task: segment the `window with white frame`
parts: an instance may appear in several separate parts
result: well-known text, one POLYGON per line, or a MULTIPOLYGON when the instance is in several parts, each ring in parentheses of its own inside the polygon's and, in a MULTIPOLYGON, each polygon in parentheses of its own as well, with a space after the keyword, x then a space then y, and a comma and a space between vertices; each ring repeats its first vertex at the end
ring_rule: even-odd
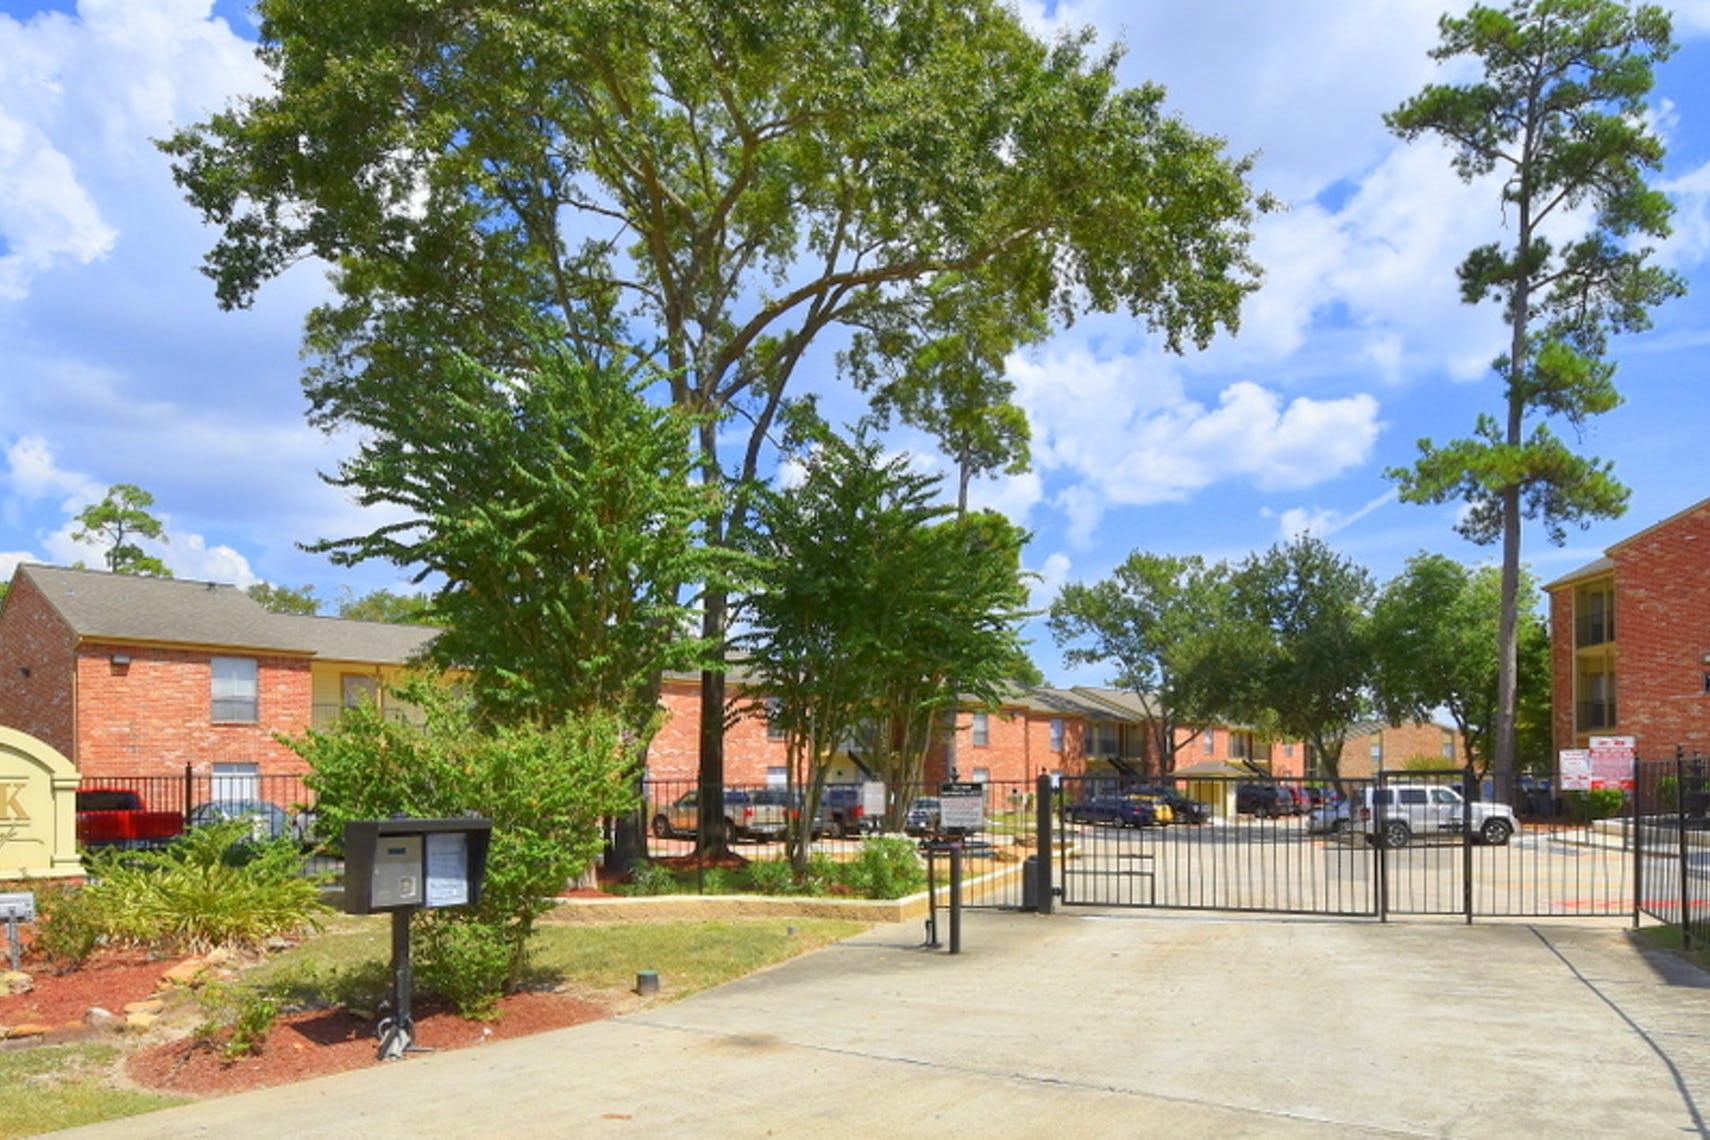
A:
POLYGON ((971 743, 977 747, 989 747, 989 714, 981 712, 972 714, 971 743))
POLYGON ((1203 751, 1206 756, 1212 756, 1215 752, 1215 730, 1210 728, 1204 729, 1203 746, 1203 751))
POLYGON ((254 658, 216 657, 211 659, 211 718, 214 722, 229 723, 256 723, 259 719, 258 663, 254 658))
POLYGON ((1050 718, 1049 725, 1049 750, 1059 752, 1064 750, 1065 730, 1065 723, 1062 717, 1050 718))

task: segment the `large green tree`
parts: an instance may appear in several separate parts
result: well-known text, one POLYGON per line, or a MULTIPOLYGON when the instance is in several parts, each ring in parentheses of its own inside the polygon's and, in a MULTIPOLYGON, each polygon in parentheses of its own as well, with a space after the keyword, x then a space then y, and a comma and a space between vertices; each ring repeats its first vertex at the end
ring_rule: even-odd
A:
POLYGON ((1609 334, 1648 328, 1650 309, 1683 291, 1680 279, 1650 263, 1650 251, 1639 242, 1668 234, 1671 205, 1645 181, 1664 156, 1646 104, 1655 65, 1673 52, 1669 16, 1655 6, 1630 7, 1615 0, 1519 0, 1503 9, 1476 5, 1463 17, 1443 16, 1433 59, 1447 63, 1472 62, 1480 74, 1467 82, 1430 85, 1385 117, 1388 125, 1406 140, 1434 134, 1449 143, 1455 170, 1467 181, 1498 175, 1498 207, 1509 236, 1471 251, 1458 270, 1463 301, 1499 301, 1508 329, 1508 349, 1493 364, 1505 390, 1502 416, 1480 415, 1472 436, 1440 446, 1423 439, 1415 465, 1390 472, 1408 502, 1468 502, 1460 531, 1475 542, 1501 542, 1502 599, 1493 766, 1499 788, 1506 794, 1514 774, 1522 518, 1540 519, 1553 542, 1562 542, 1565 525, 1620 515, 1628 492, 1614 477, 1611 463, 1575 454, 1549 427, 1555 420, 1577 429, 1621 402, 1606 353, 1609 334))
POLYGON ((1376 588, 1369 573, 1313 536, 1302 536, 1245 559, 1232 573, 1228 620, 1218 630, 1225 647, 1216 656, 1228 673, 1227 702, 1231 718, 1258 726, 1278 737, 1304 741, 1322 776, 1336 780, 1348 728, 1366 713, 1366 692, 1373 672, 1370 614, 1376 588))
POLYGON ((78 527, 71 535, 75 541, 105 544, 104 560, 109 572, 169 578, 173 575, 161 559, 146 552, 137 541, 142 538, 166 544, 167 540, 162 523, 149 512, 155 501, 151 493, 133 484, 121 483, 112 486, 102 500, 86 508, 75 517, 78 527))
MULTIPOLYGON (((1257 273, 1247 254, 1253 196, 1245 163, 1165 111, 1163 89, 1119 85, 1117 55, 1081 32, 1044 43, 998 0, 824 0, 740 5, 717 0, 460 0, 259 0, 259 49, 274 88, 165 141, 179 184, 220 235, 206 263, 222 305, 247 306, 263 282, 309 256, 331 265, 338 296, 308 317, 306 387, 315 420, 408 440, 454 382, 448 345, 503 373, 549 338, 580 357, 648 368, 672 403, 705 417, 693 445, 701 483, 743 485, 763 471, 792 380, 829 330, 847 330, 857 351, 911 377, 923 346, 968 326, 982 329, 982 356, 1018 345, 1086 309, 1132 312, 1176 351, 1232 326, 1257 273)), ((714 829, 722 762, 723 669, 702 674, 703 841, 714 829)), ((714 588, 705 593, 701 630, 715 644, 726 636, 727 593, 714 588)), ((742 521, 743 494, 706 519, 704 540, 719 546, 742 521)))
POLYGON ((682 592, 708 576, 708 554, 695 535, 717 489, 691 485, 685 439, 694 426, 680 411, 647 401, 636 378, 591 366, 548 347, 530 370, 499 375, 467 359, 447 370, 437 404, 407 437, 377 435, 363 440, 332 481, 355 490, 359 503, 402 510, 404 517, 374 533, 315 545, 340 564, 385 560, 438 582, 428 599, 428 616, 445 628, 427 651, 436 664, 469 672, 471 697, 495 721, 545 723, 606 711, 619 715, 644 745, 656 720, 661 674, 696 663, 697 642, 683 634, 691 616, 682 592))
POLYGON ((1134 693, 1147 713, 1147 768, 1154 773, 1172 771, 1177 749, 1190 742, 1223 712, 1226 689, 1215 633, 1223 623, 1229 573, 1224 563, 1209 565, 1199 556, 1178 557, 1135 551, 1105 581, 1065 584, 1050 607, 1049 625, 1058 644, 1068 647, 1063 657, 1070 665, 1099 664, 1112 667, 1111 684, 1134 693))
MULTIPOLYGON (((935 727, 964 700, 991 703, 1011 682, 1027 592, 1018 568, 1024 534, 1000 517, 985 513, 959 515, 937 501, 941 480, 909 471, 907 456, 885 458, 876 440, 823 438, 803 457, 803 478, 795 486, 761 492, 747 540, 759 587, 747 593, 738 612, 744 631, 737 640, 755 677, 755 696, 771 700, 770 717, 790 734, 791 780, 805 791, 801 821, 812 821, 832 758, 859 736, 870 735, 869 764, 893 789, 918 784, 935 727)), ((791 835, 791 855, 805 867, 806 834, 791 835)))
MULTIPOLYGON (((1380 712, 1393 723, 1431 718, 1439 709, 1447 711, 1465 741, 1470 759, 1483 773, 1490 769, 1496 720, 1501 603, 1501 573, 1495 566, 1469 568, 1444 555, 1422 554, 1410 559, 1402 573, 1385 585, 1373 608, 1374 700, 1380 712)), ((1535 617, 1520 623, 1521 664, 1519 690, 1523 709, 1548 708, 1550 697, 1548 635, 1544 624, 1535 617)), ((1538 590, 1528 574, 1522 576, 1520 598, 1522 615, 1536 614, 1538 590)), ((1534 750, 1526 758, 1535 764, 1548 759, 1548 744, 1540 755, 1534 750)))
POLYGON ((321 605, 314 595, 314 586, 308 585, 298 588, 264 582, 259 582, 247 588, 246 594, 270 612, 311 616, 318 614, 321 605))

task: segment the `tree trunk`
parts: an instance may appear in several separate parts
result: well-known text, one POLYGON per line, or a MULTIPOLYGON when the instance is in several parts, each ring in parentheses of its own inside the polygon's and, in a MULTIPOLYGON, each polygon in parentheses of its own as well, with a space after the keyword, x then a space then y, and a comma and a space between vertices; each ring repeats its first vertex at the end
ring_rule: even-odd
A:
POLYGON ((698 849, 703 855, 722 856, 728 852, 724 810, 724 715, 726 689, 722 647, 728 598, 724 589, 712 589, 706 594, 703 616, 703 635, 710 643, 721 646, 717 651, 721 663, 718 668, 703 670, 701 674, 698 784, 699 788, 698 849))

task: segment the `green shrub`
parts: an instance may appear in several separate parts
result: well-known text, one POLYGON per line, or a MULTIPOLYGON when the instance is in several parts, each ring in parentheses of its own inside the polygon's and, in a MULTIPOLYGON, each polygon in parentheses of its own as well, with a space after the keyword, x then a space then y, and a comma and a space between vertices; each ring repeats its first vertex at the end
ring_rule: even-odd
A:
POLYGON ((1676 776, 1668 775, 1660 778, 1657 782, 1656 788, 1658 805, 1660 809, 1668 811, 1677 811, 1679 807, 1679 781, 1676 776))
POLYGON ((1567 791, 1564 797, 1569 817, 1578 822, 1616 817, 1621 813, 1625 802, 1625 792, 1619 788, 1567 791))
POLYGON ((669 868, 654 862, 640 861, 631 870, 629 883, 620 888, 621 893, 642 896, 665 895, 680 893, 681 888, 675 875, 669 868))
POLYGON ((287 839, 254 844, 249 821, 233 820, 195 829, 159 851, 104 851, 84 857, 90 880, 83 889, 82 904, 89 908, 88 918, 107 940, 175 953, 201 953, 215 946, 256 947, 268 938, 316 926, 329 909, 320 901, 318 880, 305 875, 303 854, 287 839))
POLYGON ((762 894, 772 896, 790 895, 796 893, 797 882, 793 869, 786 860, 753 861, 748 868, 749 879, 754 890, 762 894))
POLYGON ((35 888, 37 918, 34 928, 33 946, 57 969, 71 969, 81 965, 105 938, 105 926, 98 909, 99 901, 90 897, 79 885, 51 884, 35 888))
POLYGON ((552 901, 602 850, 601 818, 623 815, 634 807, 635 742, 616 718, 590 716, 549 726, 484 724, 467 704, 430 682, 405 687, 400 694, 424 712, 423 725, 390 721, 368 704, 344 711, 334 728, 286 741, 312 766, 308 782, 317 795, 317 829, 324 835, 338 834, 347 821, 401 815, 425 818, 455 817, 470 813, 492 820, 493 827, 480 903, 462 912, 459 922, 487 922, 509 942, 511 957, 507 986, 519 986, 534 925, 553 905, 552 901))
POLYGON ((276 987, 215 984, 204 986, 196 991, 196 999, 203 1009, 205 1019, 193 1032, 204 1043, 218 1046, 223 1057, 229 1061, 261 1052, 281 1010, 282 998, 276 987))
POLYGON ((877 836, 864 841, 857 859, 839 868, 839 879, 855 892, 866 898, 883 899, 900 898, 924 888, 924 871, 913 841, 902 836, 877 836))
POLYGON ((505 929, 496 925, 445 912, 428 916, 421 924, 414 961, 415 975, 422 988, 450 1001, 461 1016, 484 1018, 493 1015, 498 999, 505 993, 513 971, 514 947, 505 929))

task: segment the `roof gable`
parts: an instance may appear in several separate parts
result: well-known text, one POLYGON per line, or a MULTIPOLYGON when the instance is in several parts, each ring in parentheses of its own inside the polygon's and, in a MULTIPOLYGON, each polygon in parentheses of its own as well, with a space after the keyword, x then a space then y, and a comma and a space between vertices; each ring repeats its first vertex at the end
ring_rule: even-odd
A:
POLYGON ((325 659, 402 664, 414 657, 439 633, 436 628, 273 613, 233 585, 177 579, 145 577, 31 564, 19 567, 78 639, 191 645, 320 657, 325 659))

